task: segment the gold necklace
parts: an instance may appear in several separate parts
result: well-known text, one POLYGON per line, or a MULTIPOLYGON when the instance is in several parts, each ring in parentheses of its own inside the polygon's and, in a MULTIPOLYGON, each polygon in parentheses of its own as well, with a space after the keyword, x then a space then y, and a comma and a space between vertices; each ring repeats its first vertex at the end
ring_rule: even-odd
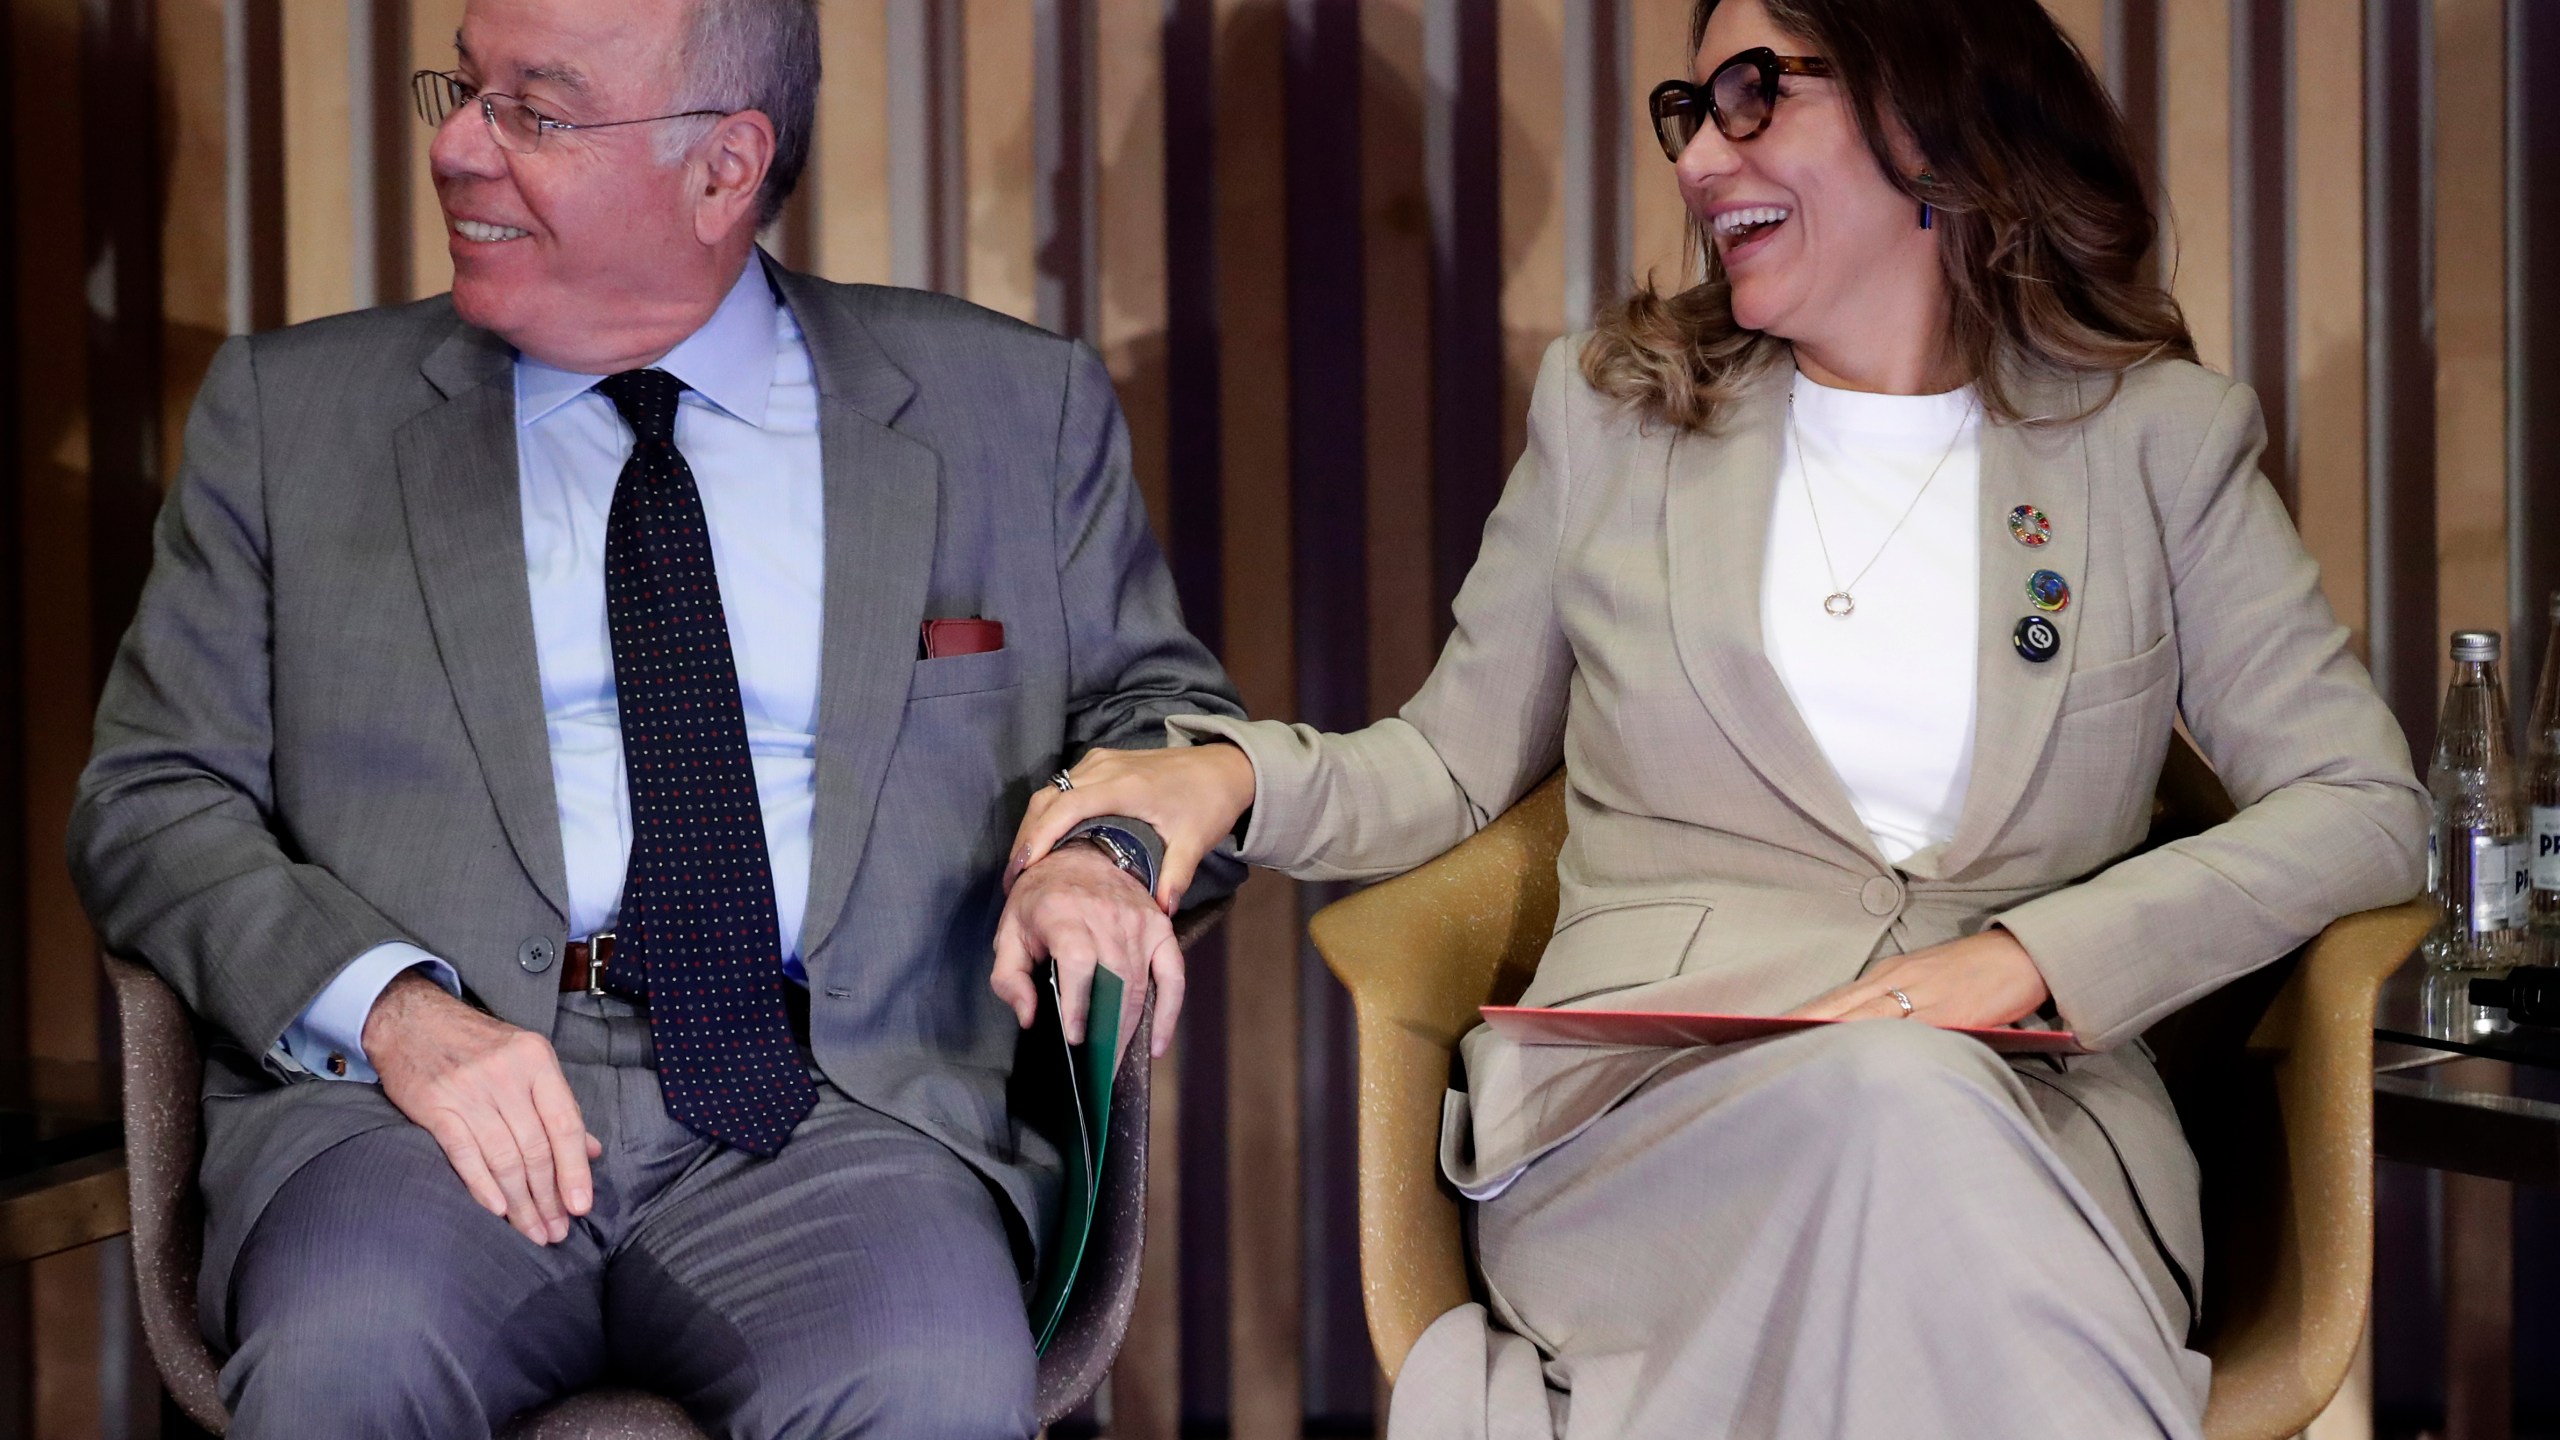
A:
POLYGON ((1847 584, 1841 584, 1831 557, 1811 484, 1809 456, 1803 445, 1795 416, 1793 393, 1788 397, 1788 424, 1808 502, 1828 574, 1834 587, 1822 602, 1825 613, 1837 620, 1847 620, 1855 612, 1854 587, 1872 570, 1916 509, 1959 443, 1972 416, 1971 403, 1955 429, 1945 452, 1869 561, 1847 584))

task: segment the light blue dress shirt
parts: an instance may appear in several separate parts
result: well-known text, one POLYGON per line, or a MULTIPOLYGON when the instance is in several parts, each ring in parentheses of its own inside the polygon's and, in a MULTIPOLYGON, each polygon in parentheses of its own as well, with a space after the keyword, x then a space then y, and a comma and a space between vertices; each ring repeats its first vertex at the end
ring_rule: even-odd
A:
MULTIPOLYGON (((823 486, 815 380, 802 333, 753 258, 709 321, 656 364, 689 387, 679 401, 675 441, 694 472, 706 519, 735 661, 771 865, 784 970, 805 984, 799 942, 809 883, 823 605, 823 486)), ((605 531, 613 493, 632 442, 632 433, 595 385, 604 377, 568 372, 520 355, 514 368, 520 491, 533 624, 568 891, 570 935, 580 937, 613 927, 633 833, 604 590, 605 531)), ((420 966, 458 995, 459 981, 449 964, 412 944, 378 945, 352 961, 284 1034, 281 1048, 305 1071, 352 1080, 377 1079, 359 1044, 362 1026, 381 990, 400 973, 420 966)))

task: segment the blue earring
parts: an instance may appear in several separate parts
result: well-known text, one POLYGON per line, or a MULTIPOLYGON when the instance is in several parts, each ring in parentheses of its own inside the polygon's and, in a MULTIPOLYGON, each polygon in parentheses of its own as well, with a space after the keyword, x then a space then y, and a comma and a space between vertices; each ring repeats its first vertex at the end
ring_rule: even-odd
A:
MULTIPOLYGON (((1933 228, 1934 208, 1924 200, 1919 207, 1919 227, 1925 230, 1933 228)), ((1925 169, 1915 178, 1923 184, 1933 182, 1934 178, 1933 173, 1925 169)))

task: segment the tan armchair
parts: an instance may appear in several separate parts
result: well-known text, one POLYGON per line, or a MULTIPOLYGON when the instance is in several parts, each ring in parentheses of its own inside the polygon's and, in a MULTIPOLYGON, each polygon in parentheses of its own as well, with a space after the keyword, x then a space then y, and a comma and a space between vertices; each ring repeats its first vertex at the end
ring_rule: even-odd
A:
MULTIPOLYGON (((2215 1362, 2206 1433, 2214 1440, 2272 1440, 2300 1432, 2338 1390, 2362 1335, 2372 1273, 2372 1016, 2377 988, 2423 937, 2433 913, 2423 901, 2342 918, 2287 961, 2234 984, 2165 1021, 2149 1035, 2203 1170, 2209 1275, 2197 1343, 2215 1362)), ((1555 862, 1566 828, 1560 773, 1459 847, 1422 868, 1328 906, 1310 924, 1312 940, 1353 997, 1358 1035, 1360 1248, 1367 1316, 1382 1368, 1393 1378, 1420 1333, 1440 1314, 1473 1298, 1456 1197, 1437 1172, 1437 1132, 1455 1047, 1483 1004, 1510 1003, 1524 990, 1551 929, 1558 901, 1555 862)), ((2151 844, 2193 832, 2230 815, 2232 806, 2206 764, 2180 739, 2165 766, 2151 844)))

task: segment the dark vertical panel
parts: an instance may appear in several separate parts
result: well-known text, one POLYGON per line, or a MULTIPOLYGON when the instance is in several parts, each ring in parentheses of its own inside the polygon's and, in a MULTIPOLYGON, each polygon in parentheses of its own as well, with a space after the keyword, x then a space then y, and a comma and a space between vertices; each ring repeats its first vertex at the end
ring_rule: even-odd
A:
POLYGON ((2436 1263, 2441 1247, 2440 1177, 2436 1172, 2385 1160, 2376 1166, 2376 1212, 2377 1250, 2373 1300, 2375 1432, 2379 1436, 2413 1435, 2441 1429, 2443 1418, 2443 1369, 2442 1300, 2436 1263))
MULTIPOLYGON (((15 144, 0 144, 0 339, 0 480, 0 1076, 16 1076, 26 1059, 29 1023, 26 981, 29 926, 26 885, 28 863, 24 709, 22 483, 21 351, 19 183, 15 144)), ((0 1435, 27 1435, 32 1421, 32 1305, 29 1266, 0 1266, 0 1435)), ((17 77, 17 15, 0 16, 0 76, 17 77)))
POLYGON ((366 153, 364 173, 370 191, 367 224, 371 243, 370 270, 369 302, 394 305, 412 293, 411 269, 414 246, 410 228, 410 165, 420 138, 407 83, 410 24, 408 0, 369 0, 365 35, 370 45, 354 78, 354 108, 362 120, 356 142, 366 153))
POLYGON ((233 72, 229 80, 233 128, 230 237, 233 326, 252 333, 282 326, 285 317, 284 170, 281 0, 234 0, 230 25, 236 28, 236 52, 229 57, 233 72))
MULTIPOLYGON (((13 1074, 27 1055, 27 805, 25 760, 24 549, 28 541, 22 530, 24 420, 21 414, 20 215, 16 145, 0 143, 0 341, 0 457, 0 553, 0 1075, 13 1074)), ((0 1281, 0 1368, 14 1363, 20 1351, 7 1329, 11 1299, 24 1302, 22 1271, 0 1281)), ((16 24, 0 16, 0 76, 15 76, 16 24)), ((0 1433, 8 1433, 13 1414, 0 1401, 0 1433)))
POLYGON ((2370 633, 2373 676, 2412 742, 2422 768, 2433 747, 2438 667, 2435 492, 2435 348, 2432 312, 2433 192, 2432 28, 2427 0, 2366 0, 2366 259, 2370 633))
MULTIPOLYGON (((2511 632, 2520 637, 2546 637, 2551 593, 2560 587, 2560 91, 2560 7, 2543 0, 2510 0, 2507 9, 2507 318, 2509 559, 2511 632)), ((2515 1217, 2516 1403, 2519 1428, 2548 1432, 2560 1423, 2560 1275, 2560 1193, 2519 1188, 2515 1217)), ((2547 1101, 2560 1100, 2560 1072, 2518 1070, 2518 1092, 2547 1101)), ((2530 701, 2530 683, 2514 685, 2520 722, 2530 701)))
MULTIPOLYGON (((1168 374, 1169 561, 1190 628, 1214 648, 1224 643, 1218 346, 1213 173, 1216 109, 1213 5, 1210 0, 1167 0, 1163 37, 1168 374)), ((1180 1065, 1182 1418, 1184 1426, 1224 1426, 1229 1408, 1231 1356, 1229 1337, 1226 996, 1225 944, 1216 936, 1190 956, 1180 1065)))
POLYGON ((2119 110, 2124 114, 2141 171, 2156 195, 2160 181, 2163 65, 2161 0, 2108 0, 2106 11, 2106 81, 2119 110))
MULTIPOLYGON (((2560 91, 2560 8, 2545 0, 2511 0, 2507 8, 2507 374, 2510 633, 2531 643, 2547 635, 2550 598, 2560 587, 2560 91)), ((2531 693, 2530 682, 2515 685, 2520 720, 2531 693)))
POLYGON ((2291 508, 2297 503, 2292 426, 2294 380, 2291 353, 2290 118, 2292 113, 2291 8, 2287 0, 2235 0, 2233 8, 2231 116, 2235 376, 2257 390, 2270 436, 2263 467, 2291 508))
POLYGON ((91 300, 88 342, 93 676, 103 677, 131 614, 149 564, 148 532, 159 499, 160 355, 162 335, 159 188, 135 179, 159 174, 152 8, 147 0, 91 0, 84 10, 82 45, 86 248, 91 300))
MULTIPOLYGON (((2437 1177, 2441 1204, 2440 1249, 2444 1376, 2443 1434, 2450 1440, 2507 1440, 2512 1433, 2514 1276, 2513 1254, 2514 1186, 2504 1181, 2448 1171, 2437 1177)), ((2460 1059, 2435 1071, 2441 1083, 2486 1096, 2511 1094, 2516 1066, 2482 1059, 2460 1059)))
POLYGON ((1099 339, 1098 260, 1096 253, 1096 161, 1095 16, 1092 0, 1037 0, 1036 84, 1040 93, 1035 105, 1035 302, 1038 324, 1057 333, 1090 340, 1099 339))
MULTIPOLYGON (((2520 1186, 2516 1190, 2514 1222, 2516 1429, 2527 1435, 2547 1435, 2560 1430, 2560 1350, 2560 1190, 2520 1186)), ((2517 1066, 2514 1075, 2516 1094, 2546 1104, 2560 1102, 2560 1069, 2517 1066)))
POLYGON ((1504 347, 1501 312, 1500 183, 1497 7, 1477 0, 1433 0, 1426 34, 1426 67, 1432 81, 1426 121, 1426 174, 1431 207, 1434 261, 1432 362, 1433 560, 1438 633, 1445 637, 1450 625, 1450 605, 1480 545, 1482 527, 1499 495, 1504 470, 1502 414, 1504 347))
MULTIPOLYGON (((1364 55, 1356 0, 1290 0, 1285 109, 1287 214, 1292 598, 1298 718, 1328 730, 1355 729, 1367 720, 1366 417, 1365 281, 1362 170, 1342 158, 1361 154, 1360 91, 1364 55)), ((1302 1403, 1311 1426, 1338 1427, 1370 1423, 1374 1391, 1357 1262, 1354 1052, 1349 998, 1309 945, 1300 945, 1302 1332, 1302 1403)), ((1341 885, 1307 885, 1298 891, 1303 916, 1346 893, 1341 885)))

